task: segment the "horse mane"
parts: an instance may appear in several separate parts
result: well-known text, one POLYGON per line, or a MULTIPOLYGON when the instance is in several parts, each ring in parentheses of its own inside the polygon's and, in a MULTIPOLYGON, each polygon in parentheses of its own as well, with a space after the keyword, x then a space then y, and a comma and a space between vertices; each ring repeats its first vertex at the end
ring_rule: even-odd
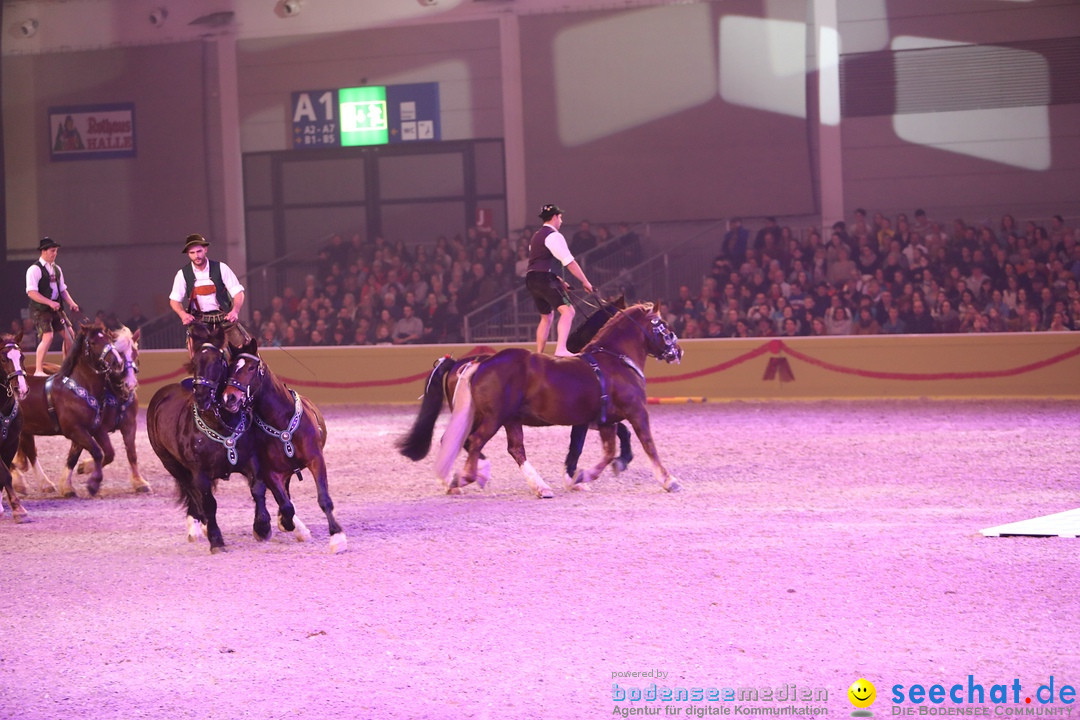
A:
POLYGON ((639 314, 646 315, 652 312, 654 308, 654 303, 637 303, 620 311, 604 324, 593 339, 584 347, 583 352, 588 350, 594 346, 602 344, 605 339, 619 331, 617 328, 623 324, 623 319, 634 314, 639 314))
POLYGON ((99 323, 82 325, 77 333, 71 350, 64 358, 60 368, 59 373, 62 377, 67 377, 71 375, 78 363, 78 360, 86 346, 86 339, 89 332, 96 329, 105 330, 104 326, 99 323))

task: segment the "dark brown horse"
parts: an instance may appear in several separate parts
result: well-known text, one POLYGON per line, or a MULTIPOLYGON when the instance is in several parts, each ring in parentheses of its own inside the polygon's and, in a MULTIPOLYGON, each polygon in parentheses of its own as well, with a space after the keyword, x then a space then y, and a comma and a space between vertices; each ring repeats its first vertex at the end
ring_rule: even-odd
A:
POLYGON ((333 514, 334 505, 328 490, 327 470, 323 452, 327 434, 325 422, 319 409, 309 400, 287 387, 272 371, 258 353, 257 341, 253 340, 243 347, 235 350, 222 403, 227 412, 239 413, 249 409, 254 415, 256 446, 262 480, 274 495, 279 507, 279 526, 284 530, 310 534, 297 516, 288 491, 291 478, 306 467, 315 479, 318 502, 328 521, 331 552, 338 553, 347 550, 347 537, 333 514))
MULTIPOLYGON (((25 399, 29 389, 23 364, 23 355, 20 349, 22 333, 16 335, 6 334, 0 335, 0 371, 5 377, 3 384, 0 388, 0 486, 11 507, 14 521, 20 523, 28 521, 29 517, 14 488, 9 468, 17 451, 23 419, 20 407, 20 400, 25 399)), ((0 516, 4 513, 3 503, 0 499, 0 516)))
POLYGON ((99 323, 81 326, 73 345, 57 373, 49 376, 28 378, 29 391, 22 405, 24 417, 19 449, 29 465, 39 472, 34 435, 63 435, 73 442, 67 457, 67 471, 57 490, 63 496, 70 497, 76 495, 71 482, 79 454, 86 449, 93 462, 93 469, 87 481, 89 495, 97 495, 103 476, 102 467, 113 460, 115 455, 105 422, 110 402, 115 402, 117 389, 127 389, 125 361, 115 344, 115 335, 99 323))
MULTIPOLYGON (((442 439, 436 463, 436 474, 451 493, 472 482, 485 482, 476 472, 480 451, 501 426, 506 430, 508 449, 538 497, 552 497, 552 491, 526 458, 523 441, 523 426, 598 424, 603 442, 604 456, 596 466, 577 475, 576 484, 588 483, 595 479, 615 456, 615 424, 624 418, 632 425, 661 485, 670 492, 680 489, 677 481, 660 463, 651 432, 646 404, 644 364, 648 355, 676 364, 683 355, 676 338, 650 304, 638 304, 616 314, 576 358, 555 358, 516 348, 505 350, 466 367, 459 373, 453 397, 453 412, 442 439), (451 478, 454 461, 464 444, 469 450, 463 471, 451 478)), ((418 445, 431 441, 419 434, 407 440, 418 445)), ((402 453, 408 455, 410 448, 402 446, 402 453)))
MULTIPOLYGON (((122 325, 114 330, 114 346, 122 358, 124 370, 122 376, 110 375, 107 386, 101 423, 102 437, 99 441, 104 447, 106 440, 112 446, 107 434, 120 430, 130 468, 130 480, 133 490, 138 493, 150 493, 152 489, 139 470, 136 443, 136 436, 139 402, 136 390, 138 366, 138 347, 139 331, 134 332, 122 325)), ((24 453, 17 456, 15 464, 25 476, 28 468, 32 469, 39 485, 58 491, 37 461, 35 443, 32 437, 25 441, 31 450, 32 461, 24 453)), ((76 473, 86 474, 92 471, 94 461, 90 458, 77 463, 76 473)), ((46 364, 44 369, 51 374, 58 372, 59 367, 46 364)), ((108 451, 102 467, 108 465, 113 454, 108 451)), ((20 476, 15 489, 26 489, 20 476)), ((73 443, 70 452, 79 452, 73 443)))
POLYGON ((163 386, 154 394, 147 409, 146 424, 150 444, 166 469, 177 482, 178 502, 186 508, 188 540, 194 542, 202 530, 209 542, 212 554, 223 550, 225 544, 216 518, 217 504, 214 493, 217 481, 238 472, 247 478, 257 508, 253 528, 256 539, 265 540, 271 535, 270 519, 264 501, 265 491, 258 479, 258 469, 250 412, 228 413, 220 408, 220 397, 228 372, 224 329, 209 330, 205 325, 197 323, 188 328, 194 353, 187 369, 194 375, 192 380, 163 386))

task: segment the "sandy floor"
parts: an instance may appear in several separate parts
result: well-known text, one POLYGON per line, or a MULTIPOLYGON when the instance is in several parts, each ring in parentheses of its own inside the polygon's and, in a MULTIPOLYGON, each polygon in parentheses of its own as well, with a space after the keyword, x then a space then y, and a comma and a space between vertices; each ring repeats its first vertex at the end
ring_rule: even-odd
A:
MULTIPOLYGON (((0 719, 223 718, 607 718, 622 707, 651 708, 671 716, 745 708, 817 707, 849 717, 848 686, 861 676, 877 685, 876 717, 892 715, 892 686, 977 684, 1022 684, 1019 709, 1041 684, 1080 686, 1078 539, 983 538, 981 528, 1080 507, 1080 404, 1060 402, 892 402, 655 406, 651 413, 662 458, 687 489, 673 496, 660 491, 640 454, 623 476, 604 475, 588 494, 558 491, 551 501, 532 498, 498 435, 490 446, 494 479, 487 492, 447 498, 431 475, 431 459, 413 464, 394 453, 391 441, 413 421, 412 407, 328 407, 330 488, 350 541, 348 553, 332 556, 310 479, 294 486, 295 504, 315 536, 307 545, 278 532, 265 544, 251 537, 251 499, 240 476, 219 486, 220 516, 229 552, 212 556, 205 541, 188 544, 173 487, 140 431, 140 457, 155 494, 134 496, 123 459, 107 470, 101 499, 29 496, 32 524, 13 525, 9 511, 0 519, 1 583, 6 598, 0 659, 0 719), (652 682, 668 687, 790 687, 826 690, 826 702, 616 702, 613 689, 647 688, 652 682), (616 673, 652 671, 664 677, 615 677, 616 673)), ((559 478, 567 430, 525 429, 530 459, 550 483, 559 478)), ((59 474, 65 446, 51 437, 38 443, 48 472, 59 474)), ((600 444, 590 436, 584 460, 596 461, 600 444)))

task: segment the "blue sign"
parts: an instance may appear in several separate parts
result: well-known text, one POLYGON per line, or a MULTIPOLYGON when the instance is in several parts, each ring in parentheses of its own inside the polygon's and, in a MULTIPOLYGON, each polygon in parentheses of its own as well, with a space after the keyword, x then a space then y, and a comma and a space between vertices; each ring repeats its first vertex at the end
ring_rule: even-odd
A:
POLYGON ((294 149, 329 147, 336 147, 340 145, 339 119, 337 115, 338 101, 337 90, 311 90, 292 93, 292 145, 294 149))
POLYGON ((441 139, 439 96, 439 83, 416 83, 386 86, 387 115, 390 129, 390 142, 437 141, 441 139))

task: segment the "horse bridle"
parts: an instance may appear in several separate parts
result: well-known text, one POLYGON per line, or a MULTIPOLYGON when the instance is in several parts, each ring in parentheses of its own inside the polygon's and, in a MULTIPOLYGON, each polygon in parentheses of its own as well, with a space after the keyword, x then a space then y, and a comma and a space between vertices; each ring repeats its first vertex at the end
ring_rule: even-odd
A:
MULTIPOLYGON (((16 396, 16 394, 11 387, 12 380, 21 376, 26 378, 26 373, 20 364, 13 364, 14 368, 12 372, 7 374, 5 381, 5 387, 9 395, 16 396)), ((21 349, 15 342, 10 342, 3 345, 2 355, 6 360, 8 351, 13 349, 19 351, 21 356, 21 349)))
POLYGON ((257 368, 254 378, 244 386, 234 379, 231 372, 226 380, 226 385, 239 391, 242 395, 241 409, 245 408, 250 404, 253 392, 252 387, 255 378, 261 378, 265 371, 265 367, 262 360, 259 356, 248 353, 239 353, 233 362, 245 359, 249 360, 255 363, 257 368))
MULTIPOLYGON (((664 320, 658 315, 654 314, 649 319, 652 334, 664 344, 664 352, 649 352, 656 358, 670 362, 679 358, 679 354, 677 345, 678 339, 677 335, 669 328, 664 320)), ((635 318, 626 314, 642 332, 647 342, 650 338, 650 331, 635 318)), ((620 310, 619 313, 628 313, 628 310, 620 310)))
POLYGON ((92 354, 89 343, 85 345, 86 356, 96 361, 100 368, 95 368, 95 372, 100 375, 110 372, 109 363, 108 359, 110 355, 116 359, 118 368, 126 371, 126 361, 120 353, 112 341, 108 341, 100 353, 95 359, 92 354))
MULTIPOLYGON (((192 380, 192 386, 204 386, 210 388, 215 404, 218 394, 218 388, 221 384, 221 381, 214 381, 197 374, 192 380)), ((228 369, 228 362, 225 357, 225 353, 223 349, 212 343, 207 342, 202 344, 196 352, 201 352, 206 349, 212 349, 217 353, 219 362, 224 367, 226 374, 228 369)))

